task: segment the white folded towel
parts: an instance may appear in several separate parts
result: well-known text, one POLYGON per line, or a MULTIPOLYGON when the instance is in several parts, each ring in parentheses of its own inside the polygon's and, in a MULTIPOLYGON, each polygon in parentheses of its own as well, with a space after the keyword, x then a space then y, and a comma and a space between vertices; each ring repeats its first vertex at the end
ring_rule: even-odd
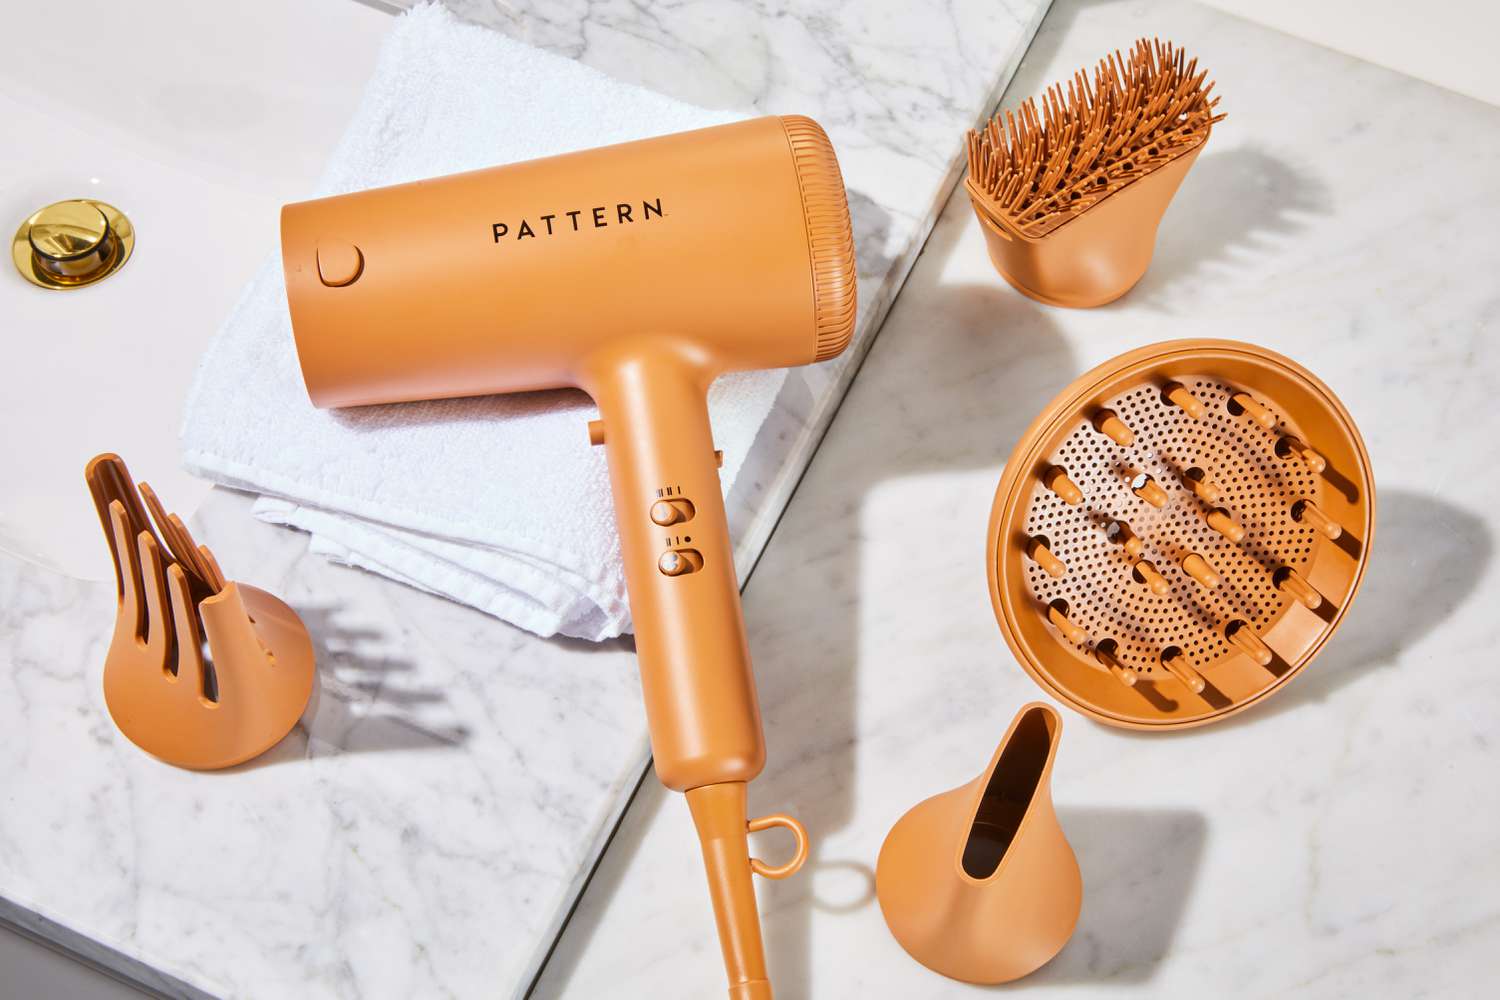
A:
MULTIPOLYGON (((312 408, 300 378, 278 256, 254 278, 201 362, 185 411, 181 442, 187 468, 209 479, 266 495, 254 506, 257 517, 311 531, 313 551, 468 604, 544 636, 560 633, 598 641, 630 630, 604 455, 587 442, 586 424, 597 412, 584 393, 563 391, 324 411, 312 408)), ((360 107, 312 196, 341 193, 717 124, 745 116, 691 107, 457 20, 434 4, 396 18, 360 107)), ((708 403, 716 441, 726 455, 721 480, 727 493, 785 378, 781 371, 727 376, 714 383, 708 403)))

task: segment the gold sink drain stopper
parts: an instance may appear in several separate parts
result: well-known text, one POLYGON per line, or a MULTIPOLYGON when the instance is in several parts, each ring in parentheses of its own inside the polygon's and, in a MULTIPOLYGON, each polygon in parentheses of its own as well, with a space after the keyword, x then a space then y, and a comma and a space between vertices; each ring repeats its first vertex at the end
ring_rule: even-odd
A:
POLYGON ((1131 351, 1080 377, 1042 411, 1014 449, 998 487, 989 526, 988 572, 992 601, 1004 636, 1028 673, 1052 695, 1102 722, 1139 730, 1201 725, 1239 711, 1275 691, 1313 658, 1339 625, 1361 581, 1374 525, 1373 479, 1367 451, 1349 414, 1323 382, 1287 358, 1255 346, 1227 341, 1183 339, 1131 351))
POLYGON ((75 199, 55 203, 39 210, 21 223, 13 240, 13 262, 23 277, 34 285, 51 289, 73 289, 93 284, 119 270, 130 257, 136 240, 133 226, 123 213, 108 203, 86 199, 75 199))

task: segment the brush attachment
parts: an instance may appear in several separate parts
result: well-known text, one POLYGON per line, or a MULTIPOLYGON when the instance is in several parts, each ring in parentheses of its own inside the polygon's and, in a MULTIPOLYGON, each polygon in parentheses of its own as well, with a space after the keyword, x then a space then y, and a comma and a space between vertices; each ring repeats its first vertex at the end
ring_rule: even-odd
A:
POLYGON ((1005 637, 1027 671, 1055 696, 1106 723, 1135 728, 1172 728, 1202 724, 1243 709, 1278 688, 1313 658, 1340 623, 1362 577, 1373 527, 1374 497, 1368 455, 1350 417, 1328 388, 1292 361, 1257 347, 1225 341, 1192 340, 1155 345, 1118 357, 1077 380, 1047 407, 1017 444, 998 488, 990 522, 989 573, 992 600, 1005 637))
POLYGON ((1099 61, 1091 77, 1081 69, 1065 84, 1053 84, 1040 99, 1027 99, 1018 110, 995 115, 981 129, 969 131, 967 189, 987 236, 992 259, 1002 275, 1022 292, 1054 305, 1091 306, 1112 300, 1131 288, 1148 266, 1160 217, 1220 115, 1205 72, 1170 42, 1140 39, 1125 57, 1117 52, 1099 61))

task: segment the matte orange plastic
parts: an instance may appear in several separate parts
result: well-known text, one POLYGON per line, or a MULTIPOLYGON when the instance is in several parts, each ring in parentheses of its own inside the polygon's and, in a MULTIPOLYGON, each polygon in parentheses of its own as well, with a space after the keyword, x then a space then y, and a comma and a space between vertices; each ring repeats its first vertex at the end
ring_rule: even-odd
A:
POLYGON ((1052 707, 1040 702, 1026 705, 1017 713, 985 772, 968 784, 925 800, 905 814, 888 834, 877 861, 876 890, 883 915, 895 939, 921 964, 951 978, 982 984, 1004 983, 1034 972, 1057 954, 1073 933, 1081 909, 1083 885, 1076 858, 1059 824, 1052 803, 1050 783, 1062 722, 1052 707))
POLYGON ((768 996, 745 841, 744 785, 764 766, 765 750, 705 399, 710 382, 725 371, 807 364, 842 352, 853 332, 856 302, 853 242, 844 187, 832 146, 816 122, 792 116, 766 118, 284 207, 282 218, 283 260, 297 350, 310 396, 321 407, 577 386, 593 396, 602 418, 579 437, 606 447, 657 776, 670 788, 687 792, 703 847, 733 996, 768 996))
MULTIPOLYGON (((1046 304, 1073 307, 1096 307, 1118 298, 1137 283, 1151 262, 1159 220, 1222 114, 1216 114, 1205 75, 1173 44, 1141 38, 1129 52, 1101 60, 1092 76, 1081 70, 1064 87, 1053 84, 1038 102, 1033 98, 969 134, 969 170, 965 185, 983 230, 991 261, 1014 288, 1046 304)), ((1184 394, 1181 402, 1191 407, 1191 394, 1184 394)))
POLYGON ((315 665, 314 650, 304 625, 293 610, 268 592, 224 579, 210 550, 195 543, 179 516, 167 513, 147 483, 136 488, 122 459, 106 453, 91 460, 85 473, 114 563, 117 587, 116 624, 104 666, 104 693, 111 716, 123 734, 142 749, 173 765, 196 769, 220 769, 251 759, 278 743, 298 721, 311 695, 315 665), (147 507, 168 544, 164 547, 147 517, 147 507))
POLYGON ((1016 445, 997 489, 989 527, 988 570, 992 602, 1004 636, 1027 672, 1052 695, 1102 722, 1140 730, 1202 725, 1241 710, 1271 694, 1313 659, 1341 623, 1363 577, 1373 533, 1375 498, 1368 453, 1347 411, 1327 386, 1289 359, 1253 345, 1216 340, 1183 340, 1142 347, 1105 363, 1072 383, 1043 410, 1016 445), (1063 464, 1084 498, 1069 505, 1050 488, 1042 470, 1063 464), (1100 413, 1133 431, 1127 446, 1101 429, 1100 413), (1048 540, 1047 562, 1037 559, 1036 538, 1048 540), (1313 451, 1325 461, 1317 470, 1303 456, 1313 451), (1061 576, 1048 571, 1050 562, 1068 568, 1061 576))

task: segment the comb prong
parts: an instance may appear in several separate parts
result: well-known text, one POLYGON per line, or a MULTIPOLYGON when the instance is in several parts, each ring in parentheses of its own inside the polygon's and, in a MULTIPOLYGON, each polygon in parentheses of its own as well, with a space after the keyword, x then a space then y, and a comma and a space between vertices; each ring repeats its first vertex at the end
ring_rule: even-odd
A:
POLYGON ((1106 536, 1112 541, 1122 546, 1127 554, 1133 559, 1140 557, 1144 550, 1144 543, 1133 531, 1127 523, 1121 520, 1113 520, 1105 528, 1106 536))
POLYGON ((198 612, 191 595, 187 575, 179 564, 174 563, 167 568, 168 585, 172 611, 171 618, 175 627, 177 676, 178 691, 191 693, 196 699, 205 697, 204 678, 205 674, 202 653, 202 639, 198 621, 198 612))
POLYGON ((136 537, 136 547, 141 570, 142 597, 144 602, 145 632, 146 646, 153 664, 157 669, 166 670, 173 661, 175 638, 173 625, 174 617, 171 608, 164 561, 158 541, 150 532, 143 531, 136 537))
POLYGON ((144 641, 147 634, 147 621, 139 553, 124 504, 119 499, 110 501, 107 509, 111 528, 112 546, 117 575, 119 609, 117 613, 119 621, 133 622, 133 636, 136 641, 144 641))
POLYGON ((1130 489, 1135 495, 1145 501, 1153 507, 1160 509, 1166 505, 1168 498, 1166 493, 1153 477, 1143 472, 1138 474, 1131 480, 1130 489))

